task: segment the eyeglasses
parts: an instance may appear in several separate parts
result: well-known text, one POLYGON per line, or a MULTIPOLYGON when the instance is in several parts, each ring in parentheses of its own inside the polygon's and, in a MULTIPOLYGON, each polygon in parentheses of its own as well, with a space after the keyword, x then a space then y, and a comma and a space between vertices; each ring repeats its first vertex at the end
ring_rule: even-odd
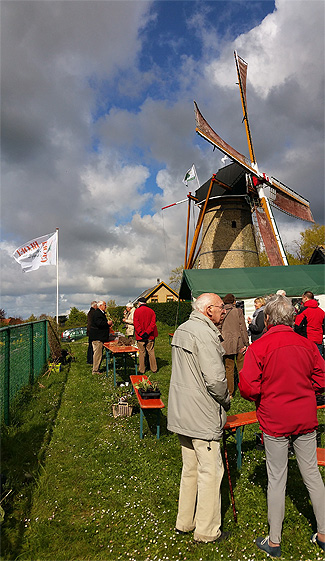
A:
POLYGON ((221 305, 212 305, 208 306, 209 308, 214 307, 222 309, 222 310, 225 309, 225 305, 223 304, 224 305, 219 306, 221 305))

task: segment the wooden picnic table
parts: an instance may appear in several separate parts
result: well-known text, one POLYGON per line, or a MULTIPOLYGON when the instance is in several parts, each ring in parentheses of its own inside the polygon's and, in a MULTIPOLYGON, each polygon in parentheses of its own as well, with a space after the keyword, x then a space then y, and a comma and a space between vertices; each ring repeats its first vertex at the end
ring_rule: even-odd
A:
POLYGON ((106 378, 108 375, 111 355, 113 358, 113 373, 114 387, 116 387, 116 361, 117 357, 123 357, 124 361, 124 371, 126 375, 126 360, 128 355, 134 359, 135 373, 137 376, 137 358, 138 348, 134 346, 130 345, 118 345, 116 341, 104 343, 104 347, 106 351, 106 378))
POLYGON ((140 394, 138 390, 135 386, 144 379, 148 379, 147 375, 131 375, 130 378, 132 385, 139 403, 140 409, 140 439, 144 438, 143 437, 143 417, 144 415, 143 410, 157 410, 157 440, 160 436, 160 413, 161 409, 165 407, 164 404, 160 398, 156 399, 143 399, 140 394))

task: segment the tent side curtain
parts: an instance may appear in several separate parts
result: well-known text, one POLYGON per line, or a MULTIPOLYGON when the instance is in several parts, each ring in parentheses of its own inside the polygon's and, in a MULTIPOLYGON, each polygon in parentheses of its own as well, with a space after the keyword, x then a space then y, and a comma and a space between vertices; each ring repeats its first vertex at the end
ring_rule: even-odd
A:
POLYGON ((218 293, 222 298, 228 293, 234 294, 237 299, 253 298, 274 293, 280 289, 286 290, 287 296, 293 297, 301 295, 304 291, 309 290, 317 295, 324 294, 325 288, 325 265, 297 265, 291 266, 258 267, 230 269, 196 269, 184 270, 179 295, 181 299, 188 300, 192 297, 196 298, 201 294, 207 292, 218 293))

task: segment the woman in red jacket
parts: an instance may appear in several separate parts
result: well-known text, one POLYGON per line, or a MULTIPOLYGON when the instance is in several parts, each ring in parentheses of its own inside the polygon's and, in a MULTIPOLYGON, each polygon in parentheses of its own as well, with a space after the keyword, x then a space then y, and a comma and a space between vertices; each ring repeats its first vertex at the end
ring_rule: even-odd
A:
POLYGON ((268 519, 271 533, 265 538, 260 537, 256 539, 256 545, 273 557, 280 557, 282 524, 285 512, 285 494, 288 466, 288 443, 291 436, 301 475, 309 493, 317 523, 317 532, 312 537, 312 541, 324 550, 325 536, 325 494, 324 485, 317 464, 316 447, 317 409, 315 392, 324 392, 325 363, 314 343, 294 332, 292 328, 294 320, 294 309, 289 299, 276 295, 269 300, 265 308, 266 333, 248 348, 240 375, 239 389, 243 398, 256 402, 256 413, 264 438, 268 479, 268 519))

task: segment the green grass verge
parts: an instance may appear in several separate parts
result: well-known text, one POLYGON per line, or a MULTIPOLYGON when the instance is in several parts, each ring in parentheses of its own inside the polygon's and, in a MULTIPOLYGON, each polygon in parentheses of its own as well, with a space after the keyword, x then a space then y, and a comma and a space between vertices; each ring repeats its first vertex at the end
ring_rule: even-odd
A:
MULTIPOLYGON (((14 489, 4 504, 6 515, 2 528, 2 559, 21 559, 35 561, 155 560, 240 560, 265 559, 264 554, 257 549, 253 541, 258 535, 267 535, 266 477, 264 452, 255 449, 255 435, 259 425, 246 426, 243 447, 243 463, 241 473, 236 470, 236 452, 234 440, 229 439, 227 446, 239 523, 234 523, 226 471, 222 486, 222 504, 224 529, 231 531, 231 539, 221 544, 195 544, 192 534, 179 535, 174 531, 182 461, 177 437, 167 432, 166 425, 167 406, 163 411, 161 437, 156 439, 155 415, 144 422, 144 440, 139 440, 139 412, 135 411, 130 418, 113 418, 111 405, 116 401, 117 390, 113 386, 112 375, 93 376, 86 362, 87 342, 81 341, 70 345, 76 360, 69 368, 65 365, 61 373, 41 378, 42 388, 37 384, 22 399, 12 426, 3 431, 2 471, 7 477, 7 486, 14 489)), ((322 558, 321 551, 308 542, 316 523, 306 491, 294 458, 289 460, 289 478, 286 501, 286 516, 283 529, 282 559, 307 561, 322 558)), ((166 406, 171 368, 171 353, 168 341, 168 327, 160 324, 156 350, 159 372, 156 376, 160 383, 162 398, 166 406)), ((232 403, 231 413, 253 410, 252 405, 241 398, 237 392, 232 403)), ((324 423, 324 412, 319 412, 320 423, 324 423)), ((125 374, 121 369, 117 380, 121 381, 125 374)), ((127 372, 132 373, 131 360, 127 372)))

